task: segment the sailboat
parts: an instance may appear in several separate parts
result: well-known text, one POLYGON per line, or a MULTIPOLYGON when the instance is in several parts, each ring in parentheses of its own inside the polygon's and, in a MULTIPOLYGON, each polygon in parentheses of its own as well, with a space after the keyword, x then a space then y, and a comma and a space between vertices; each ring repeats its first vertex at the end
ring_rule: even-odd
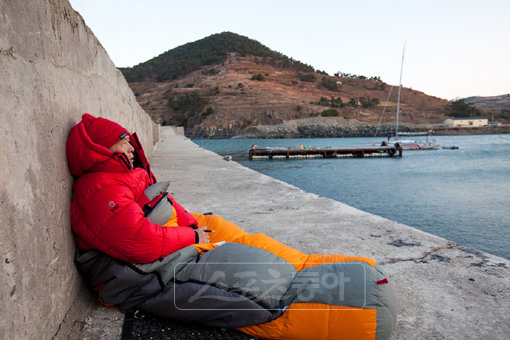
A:
POLYGON ((404 62, 405 48, 405 42, 404 44, 401 63, 398 94, 396 117, 395 135, 395 139, 393 141, 389 135, 388 141, 383 141, 381 145, 389 145, 409 150, 417 150, 436 149, 440 148, 440 144, 436 138, 431 138, 432 130, 429 130, 428 133, 398 133, 399 126, 400 104, 402 85, 402 74, 404 62), (423 135, 426 134, 427 136, 425 141, 410 139, 399 139, 399 135, 423 135))
POLYGON ((425 132, 419 133, 420 132, 412 133, 398 133, 394 141, 389 141, 388 144, 397 146, 397 143, 402 149, 413 150, 420 150, 435 149, 439 149, 440 145, 437 138, 432 138, 432 130, 429 130, 429 132, 425 132), (401 135, 426 135, 425 140, 405 139, 399 139, 398 136, 401 135))

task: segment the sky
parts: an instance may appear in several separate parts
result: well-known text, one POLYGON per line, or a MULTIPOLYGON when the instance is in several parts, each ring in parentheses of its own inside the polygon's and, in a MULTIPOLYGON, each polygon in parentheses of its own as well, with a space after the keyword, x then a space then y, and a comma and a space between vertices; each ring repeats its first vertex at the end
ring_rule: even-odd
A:
POLYGON ((273 50, 332 75, 337 72, 379 77, 388 84, 398 85, 404 44, 405 50, 401 85, 441 98, 449 100, 474 96, 494 96, 510 93, 510 0, 504 0, 305 0, 143 0, 70 0, 72 7, 79 12, 102 44, 117 67, 130 67, 146 61, 178 46, 201 39, 213 34, 229 31, 254 39, 273 50))

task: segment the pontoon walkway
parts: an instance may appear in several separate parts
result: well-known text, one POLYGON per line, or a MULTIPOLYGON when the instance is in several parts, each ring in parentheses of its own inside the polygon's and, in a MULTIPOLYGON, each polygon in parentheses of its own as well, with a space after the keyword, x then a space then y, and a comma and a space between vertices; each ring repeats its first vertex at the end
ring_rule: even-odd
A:
POLYGON ((249 160, 269 158, 269 159, 278 158, 292 159, 299 158, 341 158, 382 157, 393 157, 395 156, 402 157, 402 148, 398 148, 390 146, 382 146, 380 147, 345 148, 315 148, 297 149, 275 148, 254 148, 249 150, 249 160))

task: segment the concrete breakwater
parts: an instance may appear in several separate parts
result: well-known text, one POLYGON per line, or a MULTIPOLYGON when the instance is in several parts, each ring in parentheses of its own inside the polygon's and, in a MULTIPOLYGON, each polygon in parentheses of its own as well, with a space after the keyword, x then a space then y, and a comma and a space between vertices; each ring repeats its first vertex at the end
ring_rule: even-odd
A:
POLYGON ((226 161, 216 154, 203 149, 182 136, 175 135, 170 128, 162 128, 161 140, 151 159, 156 176, 161 180, 168 179, 172 181, 170 187, 171 192, 189 211, 200 212, 211 211, 237 224, 251 233, 262 232, 288 245, 307 253, 341 254, 367 256, 375 259, 389 276, 396 291, 400 307, 397 326, 393 335, 395 339, 424 338, 504 338, 510 331, 510 261, 472 249, 401 224, 356 209, 336 201, 309 193, 288 184, 256 172, 237 163, 226 161))
MULTIPOLYGON (((242 166, 238 162, 226 161, 218 155, 200 147, 185 137, 176 134, 171 127, 162 127, 161 139, 151 157, 154 173, 159 180, 171 180, 169 191, 188 210, 194 212, 213 212, 235 223, 251 233, 264 233, 283 243, 306 253, 340 254, 366 256, 375 259, 386 273, 397 294, 399 309, 397 325, 393 335, 393 339, 428 338, 481 338, 496 339, 505 338, 510 331, 510 317, 508 313, 510 297, 510 261, 473 249, 395 222, 356 209, 339 202, 310 193, 242 166)), ((114 308, 96 306, 89 307, 90 314, 82 314, 67 323, 83 325, 77 338, 114 338, 120 336, 123 316, 114 308)), ((61 339, 67 333, 61 332, 61 339)))

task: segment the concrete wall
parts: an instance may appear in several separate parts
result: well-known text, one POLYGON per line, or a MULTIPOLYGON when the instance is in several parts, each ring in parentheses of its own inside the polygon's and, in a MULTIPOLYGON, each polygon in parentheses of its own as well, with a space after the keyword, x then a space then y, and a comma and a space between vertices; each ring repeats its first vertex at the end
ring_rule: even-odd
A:
POLYGON ((0 177, 1 225, 0 248, 1 257, 0 292, 0 339, 52 338, 81 287, 81 280, 73 264, 74 245, 69 223, 69 206, 71 197, 72 179, 68 171, 65 155, 65 142, 70 128, 80 120, 82 113, 86 112, 117 121, 131 131, 137 131, 148 153, 152 151, 152 142, 158 138, 150 118, 140 107, 123 77, 79 14, 73 10, 67 0, 0 0, 0 177))

